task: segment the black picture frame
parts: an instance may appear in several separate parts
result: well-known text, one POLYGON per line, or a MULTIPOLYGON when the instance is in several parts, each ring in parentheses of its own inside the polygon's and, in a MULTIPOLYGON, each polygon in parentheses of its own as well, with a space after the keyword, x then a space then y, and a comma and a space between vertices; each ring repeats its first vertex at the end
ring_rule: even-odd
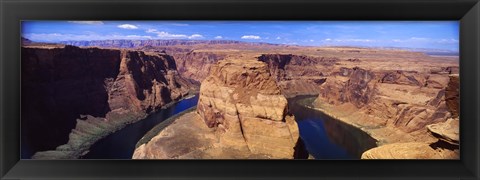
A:
POLYGON ((480 4, 478 0, 391 0, 387 1, 377 0, 281 0, 162 0, 158 1, 144 0, 135 1, 131 0, 108 1, 104 0, 0 0, 1 29, 0 96, 0 139, 0 178, 5 179, 138 179, 303 179, 430 179, 479 179, 479 139, 480 81, 479 77, 480 63, 480 4), (364 160, 360 161, 330 160, 315 161, 307 160, 151 160, 20 160, 20 20, 460 20, 460 28, 461 124, 460 146, 461 160, 364 160))

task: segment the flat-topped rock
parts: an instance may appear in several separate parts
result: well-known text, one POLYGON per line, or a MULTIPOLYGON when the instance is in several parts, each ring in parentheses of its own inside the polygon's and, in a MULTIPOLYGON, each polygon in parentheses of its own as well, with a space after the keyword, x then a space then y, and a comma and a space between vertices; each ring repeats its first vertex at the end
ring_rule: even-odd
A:
POLYGON ((258 158, 292 159, 299 155, 302 150, 296 146, 300 140, 298 127, 293 116, 288 114, 287 100, 282 94, 275 80, 271 75, 265 63, 254 59, 231 59, 220 61, 212 66, 209 76, 202 83, 196 113, 191 113, 184 115, 162 131, 148 143, 138 147, 133 157, 138 158, 156 159, 183 158, 216 159, 233 158, 237 159, 258 158))
POLYGON ((444 122, 428 125, 427 124, 427 128, 434 136, 438 138, 454 145, 459 145, 459 119, 457 118, 455 119, 451 118, 444 122))
POLYGON ((440 153, 436 151, 427 144, 425 143, 420 143, 412 142, 410 143, 393 143, 370 149, 362 154, 361 159, 444 159, 440 153))

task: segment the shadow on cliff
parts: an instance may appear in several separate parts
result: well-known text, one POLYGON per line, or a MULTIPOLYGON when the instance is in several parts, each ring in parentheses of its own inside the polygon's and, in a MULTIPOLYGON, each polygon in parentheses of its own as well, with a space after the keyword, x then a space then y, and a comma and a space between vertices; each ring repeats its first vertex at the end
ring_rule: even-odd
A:
POLYGON ((89 49, 83 49, 67 46, 62 49, 42 49, 22 48, 21 116, 21 126, 22 148, 22 158, 29 158, 34 152, 38 151, 54 149, 59 145, 64 144, 68 141, 70 131, 76 126, 76 119, 80 119, 82 114, 87 114, 97 117, 105 117, 108 112, 111 111, 108 101, 108 91, 106 86, 115 79, 119 72, 120 58, 120 52, 111 50, 89 49))

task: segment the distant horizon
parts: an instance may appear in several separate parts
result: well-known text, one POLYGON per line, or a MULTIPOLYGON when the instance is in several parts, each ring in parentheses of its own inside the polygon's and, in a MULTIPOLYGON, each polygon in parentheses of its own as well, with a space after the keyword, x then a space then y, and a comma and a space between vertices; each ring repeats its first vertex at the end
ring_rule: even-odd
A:
POLYGON ((237 41, 251 43, 260 43, 320 47, 334 47, 343 46, 373 48, 429 49, 459 52, 459 26, 458 21, 23 21, 21 36, 34 42, 53 43, 59 43, 63 41, 89 41, 112 40, 216 40, 237 41))

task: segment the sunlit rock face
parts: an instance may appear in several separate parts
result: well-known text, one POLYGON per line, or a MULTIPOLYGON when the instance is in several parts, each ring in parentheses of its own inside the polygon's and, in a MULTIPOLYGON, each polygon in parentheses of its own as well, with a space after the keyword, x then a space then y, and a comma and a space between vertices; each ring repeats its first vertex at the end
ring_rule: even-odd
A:
POLYGON ((459 101, 460 92, 459 91, 459 81, 458 74, 450 74, 446 87, 442 90, 440 92, 430 104, 439 104, 440 99, 442 99, 446 105, 440 110, 447 113, 447 120, 435 123, 430 123, 424 127, 432 137, 436 138, 436 141, 432 142, 399 142, 385 145, 368 150, 362 154, 362 159, 459 159, 459 143, 460 137, 459 118, 458 113, 460 112, 459 101))
POLYGON ((350 117, 361 124, 372 126, 390 126, 400 131, 407 133, 424 129, 429 124, 443 122, 451 115, 447 108, 445 93, 448 82, 448 74, 433 74, 416 72, 396 71, 378 71, 356 67, 352 68, 340 68, 326 78, 326 82, 320 86, 320 93, 315 103, 317 107, 331 107, 332 111, 344 112, 356 110, 355 117, 350 117))
POLYGON ((270 72, 278 84, 284 95, 288 97, 293 97, 297 95, 308 95, 319 94, 319 88, 317 87, 325 82, 325 72, 327 72, 329 68, 333 67, 339 59, 334 57, 316 57, 291 54, 263 54, 258 57, 259 60, 266 63, 270 72))
POLYGON ((212 65, 216 64, 219 61, 224 59, 226 55, 218 53, 208 52, 196 52, 192 50, 186 53, 180 53, 173 51, 171 55, 175 57, 176 64, 178 65, 178 70, 182 77, 193 80, 197 82, 202 82, 209 74, 212 65))
POLYGON ((436 151, 427 144, 425 143, 419 143, 412 142, 408 143, 397 143, 389 144, 371 149, 362 154, 362 159, 442 159, 446 158, 436 151))
POLYGON ((185 114, 173 120, 171 124, 164 126, 149 142, 139 145, 131 157, 135 159, 273 159, 306 158, 308 155, 299 136, 298 127, 293 116, 288 114, 287 100, 282 94, 276 82, 270 73, 265 63, 252 59, 230 59, 220 61, 212 66, 209 74, 203 82, 200 89, 199 100, 196 110, 185 114))
POLYGON ((242 149, 247 149, 253 153, 260 154, 266 154, 274 158, 293 158, 294 148, 299 138, 298 127, 293 116, 287 114, 287 100, 281 93, 274 78, 270 74, 266 64, 262 62, 254 60, 224 60, 214 65, 211 70, 210 74, 202 83, 197 111, 203 121, 207 124, 209 128, 213 128, 219 137, 221 142, 242 149))

